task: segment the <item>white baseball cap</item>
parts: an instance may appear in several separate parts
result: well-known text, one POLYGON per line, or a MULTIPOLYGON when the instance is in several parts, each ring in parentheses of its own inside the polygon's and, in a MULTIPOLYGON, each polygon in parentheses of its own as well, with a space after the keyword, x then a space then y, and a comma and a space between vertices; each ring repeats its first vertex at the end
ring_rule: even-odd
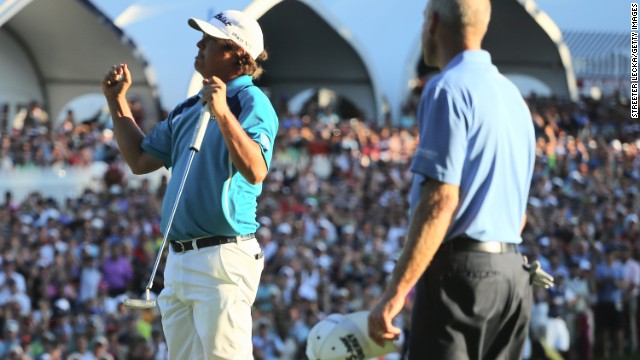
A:
POLYGON ((240 46, 255 60, 264 49, 263 34, 260 26, 256 20, 250 16, 240 11, 234 10, 227 10, 218 13, 207 22, 203 20, 192 18, 188 19, 188 24, 193 28, 215 38, 224 39, 230 39, 240 46))
POLYGON ((360 311, 348 314, 332 314, 317 323, 310 331, 307 340, 306 355, 309 360, 335 360, 358 359, 369 359, 395 352, 399 352, 395 342, 386 342, 384 348, 377 345, 368 335, 368 319, 369 311, 360 311))

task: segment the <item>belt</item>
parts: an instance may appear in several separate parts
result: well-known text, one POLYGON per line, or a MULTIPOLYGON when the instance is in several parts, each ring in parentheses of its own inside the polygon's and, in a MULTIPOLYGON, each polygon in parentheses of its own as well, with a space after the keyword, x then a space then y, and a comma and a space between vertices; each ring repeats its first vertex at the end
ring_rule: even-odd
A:
POLYGON ((183 253, 187 251, 194 250, 214 246, 216 246, 248 240, 255 238, 255 234, 251 233, 251 234, 235 236, 211 236, 188 240, 170 240, 170 246, 175 253, 183 253))
POLYGON ((516 244, 493 241, 479 241, 469 237, 457 237, 444 242, 438 251, 463 252, 477 252, 497 254, 510 253, 517 253, 518 249, 516 244))

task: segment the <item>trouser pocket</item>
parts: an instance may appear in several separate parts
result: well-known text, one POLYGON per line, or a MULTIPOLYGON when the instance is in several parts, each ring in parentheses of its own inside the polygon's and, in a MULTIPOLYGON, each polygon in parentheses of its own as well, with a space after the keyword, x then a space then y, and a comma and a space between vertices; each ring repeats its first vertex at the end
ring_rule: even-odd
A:
POLYGON ((222 245, 219 253, 222 269, 230 281, 240 287, 248 303, 252 305, 255 300, 259 284, 261 274, 264 267, 264 257, 258 241, 254 239, 235 243, 222 245))

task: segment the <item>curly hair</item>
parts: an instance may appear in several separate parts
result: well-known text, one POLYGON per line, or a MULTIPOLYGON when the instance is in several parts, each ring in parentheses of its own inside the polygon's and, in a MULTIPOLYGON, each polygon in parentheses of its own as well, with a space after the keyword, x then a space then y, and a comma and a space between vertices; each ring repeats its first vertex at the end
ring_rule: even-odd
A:
POLYGON ((254 79, 258 79, 263 74, 264 70, 260 63, 266 61, 268 58, 267 50, 263 50, 255 60, 241 47, 233 41, 229 39, 223 40, 224 50, 232 52, 237 62, 238 71, 243 75, 251 75, 254 79))

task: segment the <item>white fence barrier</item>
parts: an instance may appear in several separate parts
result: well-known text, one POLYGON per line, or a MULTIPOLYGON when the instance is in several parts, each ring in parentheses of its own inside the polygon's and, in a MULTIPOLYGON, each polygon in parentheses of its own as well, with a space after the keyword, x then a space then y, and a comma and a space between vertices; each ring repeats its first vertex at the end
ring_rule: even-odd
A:
MULTIPOLYGON (((38 192, 47 198, 51 197, 61 204, 68 198, 78 197, 86 188, 100 193, 105 189, 103 177, 108 165, 98 161, 88 167, 73 167, 64 169, 52 168, 16 168, 0 172, 0 189, 1 195, 10 190, 16 203, 20 203, 31 193, 38 192)), ((125 164, 122 168, 126 181, 127 187, 137 187, 143 179, 148 179, 153 190, 159 186, 163 174, 170 178, 170 172, 165 169, 144 175, 134 175, 125 164)))

